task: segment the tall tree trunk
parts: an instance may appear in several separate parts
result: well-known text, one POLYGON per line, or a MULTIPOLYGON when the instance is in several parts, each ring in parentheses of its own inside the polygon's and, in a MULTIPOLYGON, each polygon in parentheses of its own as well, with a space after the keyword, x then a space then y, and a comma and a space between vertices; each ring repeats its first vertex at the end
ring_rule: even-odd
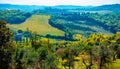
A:
POLYGON ((116 61, 116 55, 117 54, 113 53, 113 61, 116 61))
POLYGON ((102 69, 102 64, 100 62, 100 66, 99 69, 102 69))

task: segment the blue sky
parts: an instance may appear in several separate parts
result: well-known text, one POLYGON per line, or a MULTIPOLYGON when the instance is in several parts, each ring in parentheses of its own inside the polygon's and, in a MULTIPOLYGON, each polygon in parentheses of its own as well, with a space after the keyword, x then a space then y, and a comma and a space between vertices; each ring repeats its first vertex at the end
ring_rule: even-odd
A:
POLYGON ((120 4, 120 0, 0 0, 0 3, 6 3, 13 4, 17 4, 30 5, 47 5, 51 6, 56 5, 76 5, 89 6, 87 5, 91 6, 89 5, 95 6, 107 4, 117 4, 115 3, 120 4))

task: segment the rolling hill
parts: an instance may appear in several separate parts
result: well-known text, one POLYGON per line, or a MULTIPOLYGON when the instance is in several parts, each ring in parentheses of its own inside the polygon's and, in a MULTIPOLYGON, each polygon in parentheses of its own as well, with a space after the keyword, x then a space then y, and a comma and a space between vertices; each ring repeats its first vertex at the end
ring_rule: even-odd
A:
POLYGON ((8 4, 0 4, 0 10, 7 10, 5 9, 14 10, 21 10, 25 12, 30 12, 36 9, 43 9, 45 7, 43 6, 30 5, 20 5, 8 4))
POLYGON ((40 9, 44 10, 46 8, 61 9, 63 10, 64 8, 64 10, 69 9, 74 9, 75 11, 75 9, 79 10, 90 11, 97 11, 100 10, 98 11, 103 10, 111 11, 116 13, 120 13, 119 8, 120 10, 120 4, 110 4, 106 5, 94 6, 83 6, 77 5, 79 6, 75 5, 62 5, 50 6, 46 6, 32 5, 21 5, 7 4, 0 4, 0 10, 4 10, 8 9, 19 10, 30 12, 34 10, 40 9))
MULTIPOLYGON (((106 26, 104 22, 99 22, 101 21, 95 20, 95 19, 90 17, 90 14, 88 18, 88 15, 90 13, 86 14, 88 13, 84 14, 86 13, 81 14, 83 13, 79 14, 72 13, 70 14, 63 14, 59 15, 61 14, 52 16, 51 17, 49 20, 49 24, 53 26, 54 27, 58 28, 66 32, 68 32, 68 28, 69 30, 70 31, 74 34, 79 33, 77 34, 88 35, 92 33, 99 33, 108 34, 106 35, 111 34, 112 34, 111 30, 109 30, 107 24, 106 26)), ((93 13, 92 16, 94 15, 93 13)))

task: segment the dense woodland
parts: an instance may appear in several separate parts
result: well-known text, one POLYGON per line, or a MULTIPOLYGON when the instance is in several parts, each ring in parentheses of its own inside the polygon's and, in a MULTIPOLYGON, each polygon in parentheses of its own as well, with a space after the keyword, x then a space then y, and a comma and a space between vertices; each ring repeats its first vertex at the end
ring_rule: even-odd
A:
MULTIPOLYGON (((25 9, 21 10, 22 9, 3 9, 6 7, 2 7, 2 9, 0 9, 0 55, 0 69, 119 69, 120 65, 119 66, 120 58, 120 16, 119 11, 115 11, 120 8, 118 4, 113 6, 118 8, 112 9, 108 6, 110 5, 104 6, 98 6, 101 8, 97 9, 96 10, 97 6, 91 10, 92 7, 86 7, 88 8, 83 7, 79 8, 79 7, 70 6, 63 8, 63 6, 45 7, 40 8, 29 12, 25 11, 25 9), (8 25, 9 24, 20 24, 26 22, 24 21, 33 15, 49 15, 50 19, 48 20, 48 24, 52 27, 54 27, 64 32, 64 36, 57 36, 51 35, 46 33, 46 35, 42 35, 30 30, 28 28, 24 31, 20 29, 17 31, 13 31, 14 27, 12 30, 8 25), (105 9, 113 12, 107 12, 103 13, 97 12, 91 12, 89 11, 96 11, 104 10, 106 10, 102 8, 105 7, 107 8, 105 9), (69 8, 74 7, 74 10, 69 8)), ((11 5, 10 7, 15 7, 11 5)), ((20 8, 23 6, 19 7, 21 6, 17 7, 20 8)), ((32 7, 30 10, 33 9, 32 7)))
POLYGON ((58 28, 64 31, 66 30, 66 28, 71 30, 72 31, 74 32, 72 33, 81 33, 85 35, 85 34, 96 33, 96 32, 99 33, 97 32, 101 33, 105 33, 104 30, 107 31, 111 31, 109 32, 115 33, 120 30, 120 20, 119 22, 120 18, 120 15, 118 14, 114 14, 110 13, 106 14, 94 13, 88 13, 90 12, 86 13, 74 13, 70 12, 72 13, 65 13, 54 15, 50 18, 49 23, 53 26, 58 28))
POLYGON ((18 24, 23 22, 32 15, 30 14, 32 13, 21 12, 23 11, 17 10, 1 10, 0 13, 0 20, 4 20, 8 22, 6 23, 14 24, 18 24))

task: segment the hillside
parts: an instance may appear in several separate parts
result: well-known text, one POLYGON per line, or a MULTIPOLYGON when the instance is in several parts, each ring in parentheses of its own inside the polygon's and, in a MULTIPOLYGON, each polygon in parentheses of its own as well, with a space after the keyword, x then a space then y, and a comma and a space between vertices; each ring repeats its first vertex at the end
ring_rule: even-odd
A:
MULTIPOLYGON (((96 14, 88 13, 89 14, 85 13, 87 14, 83 13, 79 14, 73 13, 75 14, 71 13, 72 14, 68 13, 70 14, 65 13, 67 14, 61 14, 52 16, 49 20, 49 22, 52 26, 60 29, 66 32, 68 32, 68 28, 69 30, 70 31, 74 34, 78 33, 84 35, 88 35, 92 33, 99 33, 108 34, 112 34, 114 32, 116 31, 113 31, 110 29, 109 28, 106 24, 106 23, 96 20, 94 20, 96 19, 91 17, 96 14)), ((105 20, 104 18, 103 20, 105 20)), ((113 27, 112 29, 114 29, 113 27)))
POLYGON ((12 24, 18 24, 23 22, 33 14, 27 12, 23 12, 19 10, 0 10, 0 20, 5 20, 7 23, 12 24))
POLYGON ((97 11, 102 10, 107 10, 112 11, 116 13, 120 13, 120 4, 110 4, 112 5, 107 5, 97 6, 92 9, 95 10, 99 10, 97 11))
POLYGON ((57 35, 61 36, 65 33, 61 31, 56 28, 51 27, 48 23, 48 19, 51 17, 47 15, 33 15, 24 22, 20 24, 8 24, 8 25, 12 30, 16 31, 20 29, 21 30, 25 31, 27 28, 33 32, 36 32, 42 35, 50 34, 53 35, 57 35))

